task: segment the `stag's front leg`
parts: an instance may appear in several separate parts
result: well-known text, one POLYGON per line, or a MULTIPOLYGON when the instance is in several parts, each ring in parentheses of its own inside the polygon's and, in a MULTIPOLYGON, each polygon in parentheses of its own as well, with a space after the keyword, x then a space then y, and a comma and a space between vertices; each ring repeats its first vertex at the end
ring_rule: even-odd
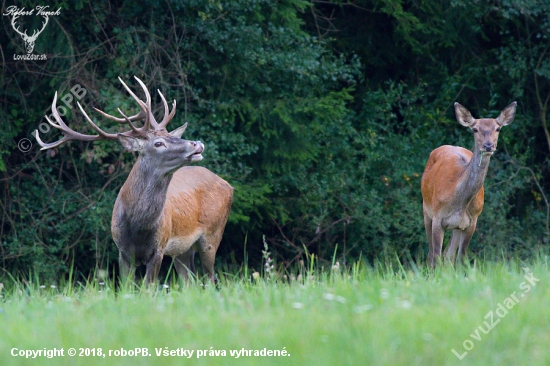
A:
POLYGON ((131 260, 124 255, 122 251, 119 251, 119 266, 121 282, 122 284, 126 284, 128 280, 134 280, 136 266, 135 265, 131 260))
POLYGON ((161 265, 163 257, 163 253, 159 253, 157 250, 153 255, 146 264, 146 273, 145 284, 148 286, 152 284, 156 281, 161 265))
POLYGON ((439 220, 434 220, 433 218, 432 223, 432 227, 431 229, 432 233, 432 237, 429 254, 429 261, 430 267, 434 268, 437 260, 441 258, 442 247, 444 235, 444 230, 439 220))

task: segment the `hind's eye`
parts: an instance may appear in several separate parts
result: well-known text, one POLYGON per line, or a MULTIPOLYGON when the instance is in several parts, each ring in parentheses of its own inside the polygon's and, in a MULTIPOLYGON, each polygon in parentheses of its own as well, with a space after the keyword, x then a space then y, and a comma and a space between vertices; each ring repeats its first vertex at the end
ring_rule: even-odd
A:
POLYGON ((497 127, 496 130, 498 132, 502 129, 499 127, 497 127))
POLYGON ((153 145, 158 148, 159 147, 164 146, 164 143, 160 142, 157 142, 153 145))
POLYGON ((477 128, 473 128, 472 130, 475 134, 476 132, 477 134, 478 130, 477 128))

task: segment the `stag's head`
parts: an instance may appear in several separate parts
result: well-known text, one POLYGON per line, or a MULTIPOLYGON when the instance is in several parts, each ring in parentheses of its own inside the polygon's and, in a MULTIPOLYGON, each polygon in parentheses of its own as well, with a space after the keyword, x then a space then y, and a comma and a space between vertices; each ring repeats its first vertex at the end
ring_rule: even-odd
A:
POLYGON ((490 118, 475 119, 468 109, 458 103, 455 103, 455 114, 457 119, 460 124, 471 129, 474 134, 475 148, 480 150, 483 155, 492 155, 496 150, 499 134, 502 127, 510 124, 514 120, 517 103, 513 102, 501 111, 499 115, 496 119, 490 118))
POLYGON ((154 166, 156 171, 163 175, 172 173, 180 167, 203 160, 202 153, 205 146, 199 141, 192 141, 180 139, 187 125, 187 123, 177 129, 169 133, 165 131, 150 131, 142 137, 126 136, 122 134, 118 134, 118 139, 125 149, 129 151, 134 151, 139 153, 143 163, 154 166))
POLYGON ((138 152, 143 163, 152 165, 159 174, 169 174, 183 166, 202 160, 202 153, 205 146, 199 141, 192 141, 180 139, 187 126, 187 123, 169 133, 165 128, 175 115, 177 101, 173 101, 171 112, 162 92, 158 91, 164 106, 164 116, 162 122, 157 122, 152 112, 151 103, 151 97, 146 87, 139 78, 135 78, 141 86, 147 99, 142 102, 132 91, 119 76, 120 81, 129 93, 136 101, 140 107, 140 112, 133 116, 128 117, 119 108, 118 110, 122 117, 115 117, 94 107, 97 112, 109 119, 129 126, 131 130, 121 133, 108 133, 99 128, 90 118, 78 102, 77 104, 86 119, 91 126, 100 135, 85 135, 71 129, 66 125, 57 111, 56 102, 58 97, 56 92, 52 106, 52 114, 56 122, 51 121, 47 116, 48 122, 54 127, 61 130, 64 135, 62 139, 52 143, 42 143, 37 130, 34 135, 43 150, 53 148, 71 140, 91 141, 100 140, 117 140, 129 151, 138 152), (139 120, 144 120, 142 127, 138 127, 133 123, 139 120))
POLYGON ((24 42, 26 50, 28 54, 32 53, 35 45, 36 40, 41 33, 45 28, 49 20, 48 16, 42 16, 46 20, 42 24, 42 28, 39 30, 34 30, 33 34, 30 36, 27 35, 27 30, 21 32, 18 25, 16 25, 16 20, 20 17, 16 13, 12 18, 11 24, 13 28, 22 38, 24 42))

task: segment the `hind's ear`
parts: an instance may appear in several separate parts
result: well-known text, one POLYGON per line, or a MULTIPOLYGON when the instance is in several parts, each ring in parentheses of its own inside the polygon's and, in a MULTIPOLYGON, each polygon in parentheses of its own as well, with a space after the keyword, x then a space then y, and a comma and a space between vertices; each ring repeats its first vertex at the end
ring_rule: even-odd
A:
POLYGON ((496 119, 498 124, 501 126, 510 125, 513 121, 515 116, 517 104, 515 101, 509 105, 501 111, 500 115, 496 119))
POLYGON ((457 120, 461 125, 466 127, 470 127, 474 124, 475 120, 471 114, 470 111, 460 104, 456 102, 455 102, 454 106, 455 110, 455 115, 457 120))

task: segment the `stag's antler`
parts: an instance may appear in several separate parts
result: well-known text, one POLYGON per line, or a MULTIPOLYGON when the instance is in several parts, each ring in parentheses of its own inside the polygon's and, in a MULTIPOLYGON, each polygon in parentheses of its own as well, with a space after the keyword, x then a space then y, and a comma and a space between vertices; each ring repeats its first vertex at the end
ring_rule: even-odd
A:
POLYGON ((124 118, 118 118, 108 114, 94 107, 94 109, 108 119, 113 120, 119 123, 126 123, 127 119, 131 121, 139 120, 145 118, 145 123, 143 127, 149 129, 151 125, 153 130, 159 130, 166 129, 167 124, 171 121, 175 114, 176 110, 176 100, 173 101, 172 109, 169 113, 169 108, 165 98, 159 89, 158 92, 163 102, 165 113, 164 117, 161 123, 158 123, 155 119, 152 113, 151 102, 151 98, 147 88, 141 80, 135 76, 134 77, 142 88, 145 94, 146 101, 144 102, 138 98, 124 82, 120 77, 118 78, 128 92, 141 107, 140 113, 131 117, 127 117, 119 110, 124 118))
MULTIPOLYGON (((144 137, 150 130, 164 130, 166 126, 175 114, 176 101, 174 99, 172 111, 169 113, 168 105, 162 93, 158 90, 164 105, 165 115, 161 123, 157 123, 152 113, 151 104, 151 97, 146 87, 140 79, 134 76, 145 92, 146 101, 144 102, 136 96, 119 76, 119 79, 125 88, 136 101, 140 107, 140 112, 134 116, 128 117, 118 108, 118 112, 124 117, 122 118, 115 117, 96 108, 95 110, 108 119, 121 123, 125 123, 129 125, 132 130, 120 133, 120 135, 136 137, 144 137), (138 129, 132 122, 145 119, 144 125, 138 129)), ((119 134, 115 133, 108 133, 99 128, 90 118, 79 103, 77 102, 79 108, 88 122, 94 130, 98 132, 98 135, 86 135, 75 131, 69 128, 63 121, 56 108, 57 96, 56 91, 52 105, 52 114, 56 122, 53 122, 47 115, 46 118, 49 124, 63 132, 64 136, 59 140, 52 143, 44 143, 40 138, 37 130, 35 130, 35 136, 43 151, 60 145, 68 141, 75 140, 85 141, 108 140, 117 140, 119 134)))

